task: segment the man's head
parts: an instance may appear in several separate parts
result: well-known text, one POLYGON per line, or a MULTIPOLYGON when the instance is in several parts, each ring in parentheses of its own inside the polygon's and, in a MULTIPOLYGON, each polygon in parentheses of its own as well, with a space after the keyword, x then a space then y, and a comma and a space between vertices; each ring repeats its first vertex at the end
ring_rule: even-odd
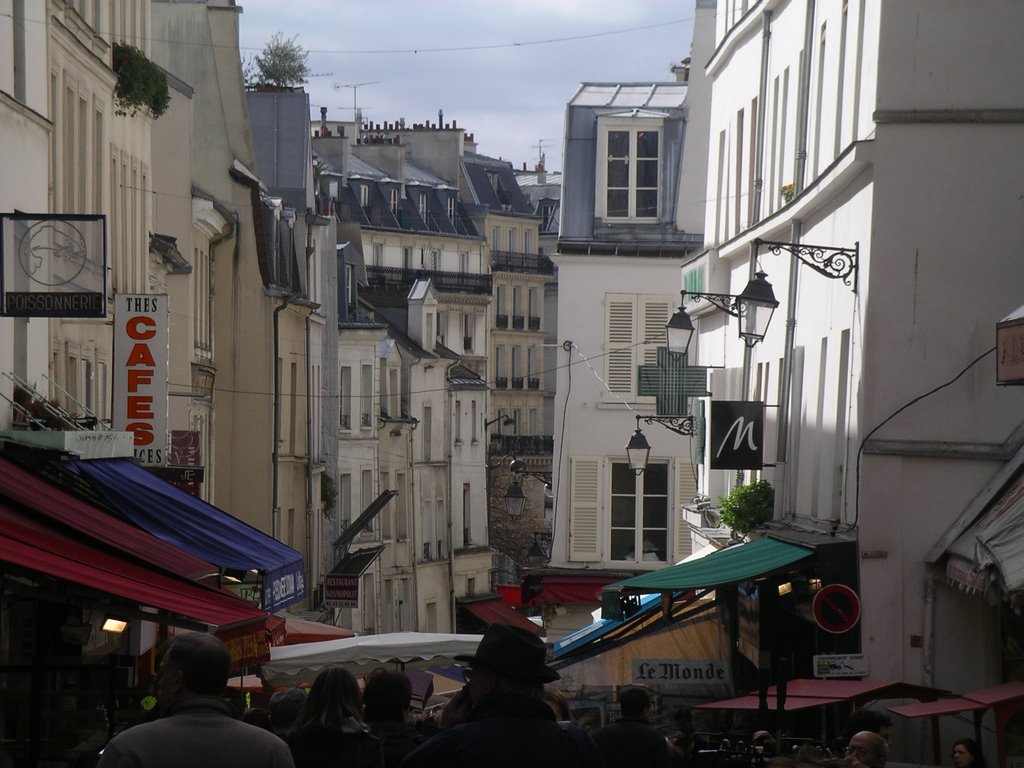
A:
POLYGON ((893 724, 891 718, 883 712, 864 708, 856 710, 849 716, 844 725, 843 740, 847 742, 857 733, 864 731, 871 731, 881 736, 888 743, 890 739, 890 732, 893 724))
POLYGON ((461 655, 454 658, 468 664, 468 669, 464 670, 469 695, 475 705, 492 694, 500 693, 538 699, 542 697, 544 683, 559 679, 559 674, 545 664, 546 646, 534 633, 520 627, 510 625, 492 624, 487 628, 474 655, 461 655))
POLYGON ((295 723, 305 703, 306 695, 300 688, 292 687, 274 693, 271 697, 269 703, 271 730, 278 734, 286 733, 295 723))
POLYGON ((174 637, 164 655, 156 676, 155 684, 159 707, 164 711, 176 701, 185 697, 201 695, 210 696, 222 696, 226 688, 231 663, 230 654, 224 643, 213 635, 197 633, 191 633, 174 637))
POLYGON ((888 747, 886 741, 878 734, 871 731, 862 731, 855 734, 850 740, 846 750, 846 756, 856 768, 884 768, 888 754, 888 747))
POLYGON ((619 700, 621 712, 623 717, 636 718, 645 718, 650 708, 651 703, 649 695, 646 690, 639 688, 631 688, 624 691, 620 694, 619 700))
POLYGON ((392 721, 401 723, 405 721, 411 705, 412 691, 411 683, 405 674, 381 669, 367 677, 363 693, 363 703, 366 722, 392 721))

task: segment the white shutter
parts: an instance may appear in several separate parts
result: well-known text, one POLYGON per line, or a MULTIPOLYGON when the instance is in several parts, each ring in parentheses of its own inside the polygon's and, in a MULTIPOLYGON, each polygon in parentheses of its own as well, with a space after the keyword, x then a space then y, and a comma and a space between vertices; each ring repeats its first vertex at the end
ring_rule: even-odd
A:
POLYGON ((637 341, 642 343, 639 364, 648 364, 653 365, 657 363, 657 348, 667 344, 665 327, 674 310, 672 300, 661 296, 640 296, 639 301, 640 307, 638 336, 637 341))
POLYGON ((606 382, 610 391, 619 395, 631 396, 635 389, 637 343, 635 323, 636 308, 634 296, 619 294, 606 294, 606 309, 606 382))
POLYGON ((691 503, 697 495, 696 469, 693 465, 689 450, 682 456, 675 459, 676 469, 675 513, 673 517, 675 527, 674 544, 674 551, 670 560, 676 563, 689 555, 693 552, 691 531, 685 520, 681 505, 691 503))
POLYGON ((595 457, 570 457, 570 490, 569 507, 570 511, 569 548, 569 559, 576 561, 592 561, 600 559, 599 522, 599 459, 595 457))

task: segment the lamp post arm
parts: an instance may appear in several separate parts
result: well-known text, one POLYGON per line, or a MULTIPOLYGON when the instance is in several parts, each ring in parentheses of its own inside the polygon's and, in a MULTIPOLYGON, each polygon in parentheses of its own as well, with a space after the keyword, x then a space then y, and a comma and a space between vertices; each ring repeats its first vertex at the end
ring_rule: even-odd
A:
POLYGON ((859 242, 852 248, 821 246, 792 242, 767 241, 757 239, 755 243, 755 248, 765 247, 774 254, 778 255, 784 250, 800 261, 826 277, 840 279, 856 293, 859 261, 859 242))

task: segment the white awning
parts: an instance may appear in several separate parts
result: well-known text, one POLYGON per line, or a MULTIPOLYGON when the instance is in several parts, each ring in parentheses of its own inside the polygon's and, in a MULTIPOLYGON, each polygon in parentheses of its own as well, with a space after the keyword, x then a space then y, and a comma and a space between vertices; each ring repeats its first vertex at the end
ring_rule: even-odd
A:
POLYGON ((1019 535, 1024 522, 1024 475, 1021 475, 999 495, 988 509, 947 548, 946 578, 956 585, 973 592, 985 592, 991 587, 997 588, 1004 597, 1011 597, 1024 590, 1024 536, 1019 535))

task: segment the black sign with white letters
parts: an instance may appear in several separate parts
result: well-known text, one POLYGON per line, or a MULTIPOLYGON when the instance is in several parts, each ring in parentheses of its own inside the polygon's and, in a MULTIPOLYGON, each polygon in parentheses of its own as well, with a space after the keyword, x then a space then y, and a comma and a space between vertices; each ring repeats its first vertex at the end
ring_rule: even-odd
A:
POLYGON ((761 469, 763 465, 764 417, 764 403, 759 401, 722 401, 712 400, 710 424, 710 469, 738 470, 743 469, 761 469))

